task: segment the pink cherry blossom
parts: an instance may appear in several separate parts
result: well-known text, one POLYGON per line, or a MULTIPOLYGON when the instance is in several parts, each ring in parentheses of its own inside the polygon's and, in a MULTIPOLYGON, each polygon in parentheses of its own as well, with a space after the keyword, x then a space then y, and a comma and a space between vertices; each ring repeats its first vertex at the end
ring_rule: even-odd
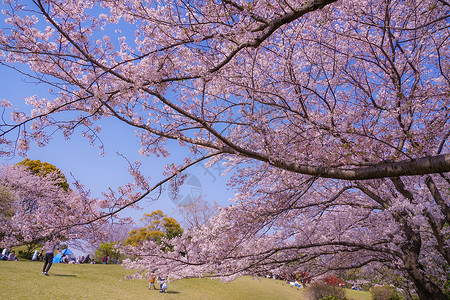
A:
POLYGON ((164 172, 167 178, 157 183, 140 174, 137 163, 130 170, 136 181, 106 194, 101 206, 110 216, 130 205, 135 205, 149 193, 171 179, 180 181, 186 168, 207 158, 223 161, 232 177, 229 185, 237 191, 232 206, 222 209, 211 221, 187 231, 182 237, 171 240, 175 251, 162 254, 151 242, 139 249, 126 249, 139 259, 126 263, 129 268, 165 268, 173 278, 207 275, 231 279, 244 274, 281 273, 306 270, 317 276, 333 271, 360 268, 371 274, 377 269, 385 275, 383 281, 401 277, 407 290, 414 288, 420 299, 446 299, 441 286, 448 276, 449 254, 448 233, 450 220, 448 191, 450 166, 449 139, 450 63, 448 18, 450 6, 447 1, 316 0, 312 1, 177 0, 171 1, 32 1, 8 0, 2 9, 6 22, 0 33, 0 63, 17 69, 31 78, 51 86, 53 97, 30 96, 27 100, 33 108, 31 113, 14 111, 12 121, 4 121, 0 134, 4 155, 27 151, 34 141, 41 147, 50 142, 54 129, 61 130, 68 139, 78 128, 94 144, 101 134, 98 121, 104 118, 116 118, 125 126, 135 129, 141 145, 140 154, 167 157, 172 152, 168 146, 172 140, 190 151, 184 165, 169 165, 164 172))
POLYGON ((57 173, 44 176, 39 176, 32 173, 23 166, 16 166, 2 166, 0 174, 0 184, 2 191, 2 195, 7 195, 7 201, 2 200, 5 209, 0 220, 0 226, 2 230, 1 245, 9 247, 26 243, 35 242, 39 243, 55 237, 66 240, 72 240, 81 239, 95 243, 101 239, 105 233, 104 228, 109 220, 98 218, 105 213, 100 210, 98 200, 90 198, 81 189, 64 191, 58 184, 60 180, 57 173))

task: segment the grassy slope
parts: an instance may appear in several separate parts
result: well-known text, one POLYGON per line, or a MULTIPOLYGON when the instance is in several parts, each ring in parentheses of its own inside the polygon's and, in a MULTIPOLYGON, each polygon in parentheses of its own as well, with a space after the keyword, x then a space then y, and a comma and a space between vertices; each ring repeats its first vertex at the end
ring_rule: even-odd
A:
MULTIPOLYGON (((254 279, 250 277, 244 277, 225 284, 217 280, 203 279, 185 279, 168 283, 168 294, 161 294, 155 290, 147 291, 148 282, 143 280, 127 280, 123 277, 128 273, 119 265, 75 265, 53 264, 48 277, 41 275, 43 262, 10 262, 0 261, 0 299, 138 299, 278 299, 304 299, 302 289, 294 288, 280 281, 268 279, 254 279)), ((348 291, 348 299, 361 300, 371 300, 369 293, 363 292, 348 291)))

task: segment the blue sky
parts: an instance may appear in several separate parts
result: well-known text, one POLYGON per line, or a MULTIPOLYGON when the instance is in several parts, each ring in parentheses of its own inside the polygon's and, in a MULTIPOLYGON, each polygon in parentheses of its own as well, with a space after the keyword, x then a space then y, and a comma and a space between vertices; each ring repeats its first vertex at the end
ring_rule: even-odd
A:
MULTIPOLYGON (((150 185, 163 179, 162 172, 165 165, 173 162, 178 163, 182 161, 183 151, 176 143, 168 150, 173 154, 167 159, 153 157, 147 158, 140 156, 138 152, 140 145, 134 134, 134 129, 127 128, 116 120, 109 118, 101 121, 103 130, 101 137, 104 145, 105 155, 101 155, 100 149, 89 144, 88 140, 82 137, 80 130, 72 136, 70 140, 65 140, 61 133, 56 133, 49 145, 42 148, 33 143, 27 157, 32 160, 39 160, 53 164, 63 172, 68 180, 69 184, 73 181, 72 175, 92 193, 92 197, 102 198, 102 192, 107 191, 109 187, 115 189, 131 180, 127 171, 128 163, 124 158, 116 154, 118 152, 125 156, 131 162, 138 160, 142 162, 142 170, 145 176, 150 176, 152 180, 150 185)), ((120 213, 124 216, 132 216, 139 226, 141 215, 160 209, 166 214, 174 217, 181 222, 181 217, 176 212, 175 202, 200 193, 206 201, 224 206, 229 205, 229 199, 235 195, 233 191, 228 190, 226 183, 228 177, 222 176, 224 168, 218 163, 206 170, 202 163, 187 170, 191 185, 186 184, 180 188, 180 198, 173 200, 168 192, 163 192, 157 202, 151 202, 144 199, 140 204, 143 209, 138 211, 129 209, 120 213)), ((0 99, 5 99, 11 102, 14 107, 28 111, 31 107, 26 107, 24 98, 36 95, 40 98, 45 97, 50 97, 47 86, 33 83, 23 75, 4 66, 0 65, 0 99)), ((17 156, 10 158, 0 156, 0 163, 14 164, 24 159, 24 157, 17 156)), ((127 27, 122 26, 121 30, 127 32, 134 40, 134 31, 127 27)), ((118 34, 111 29, 108 34, 117 38, 118 34)), ((77 256, 85 253, 76 249, 72 249, 77 256)), ((0 21, 3 27, 4 16, 0 14, 0 21)), ((9 111, 5 117, 9 119, 9 111)), ((47 25, 42 20, 40 24, 47 25)))
MULTIPOLYGON (((56 133, 50 144, 42 148, 33 143, 28 154, 28 159, 45 161, 54 165, 65 174, 69 182, 73 182, 71 174, 92 192, 93 197, 101 197, 101 193, 110 187, 115 188, 126 183, 130 178, 127 171, 128 162, 116 153, 118 152, 127 157, 130 162, 138 160, 142 162, 142 169, 145 175, 151 177, 155 183, 163 178, 161 174, 165 163, 177 162, 181 161, 183 150, 177 145, 173 145, 170 150, 175 154, 166 159, 153 157, 147 158, 138 155, 139 143, 134 134, 134 129, 127 128, 116 120, 109 118, 101 122, 103 130, 101 137, 104 144, 106 154, 101 156, 100 149, 89 144, 88 140, 82 137, 80 132, 75 133, 70 140, 65 140, 61 133, 56 133)), ((228 205, 228 199, 232 197, 233 192, 228 190, 226 184, 227 177, 222 176, 224 168, 219 163, 208 169, 204 168, 204 163, 193 167, 187 171, 195 179, 194 188, 201 192, 205 200, 211 202, 215 201, 221 205, 228 205)), ((24 98, 35 94, 40 98, 49 96, 45 86, 27 82, 26 77, 3 66, 0 66, 1 86, 1 93, 0 97, 11 102, 14 107, 25 108, 24 98)), ((140 204, 144 211, 135 211, 127 210, 124 214, 133 216, 137 220, 145 213, 160 209, 167 214, 178 218, 174 210, 175 206, 168 193, 164 192, 159 199, 154 203, 144 200, 140 204)), ((0 158, 4 163, 13 164, 25 158, 16 156, 10 159, 5 157, 0 158)), ((185 195, 192 191, 192 186, 186 185, 181 188, 181 194, 185 195)))
MULTIPOLYGON (((173 154, 167 159, 153 157, 147 158, 140 156, 138 152, 140 145, 134 134, 134 129, 128 128, 114 119, 109 118, 101 120, 103 130, 101 136, 106 154, 101 156, 99 147, 93 147, 86 138, 82 137, 80 131, 72 135, 71 140, 65 140, 61 133, 56 133, 50 144, 42 148, 33 143, 27 157, 33 160, 40 160, 53 164, 65 174, 69 183, 74 182, 71 174, 92 192, 92 197, 102 197, 101 193, 110 187, 115 188, 126 183, 131 179, 127 171, 128 162, 116 153, 118 152, 127 157, 130 162, 141 161, 143 174, 151 177, 153 182, 157 182, 163 179, 162 172, 165 165, 174 162, 178 164, 182 161, 183 151, 176 143, 169 149, 173 154)), ((6 99, 19 109, 29 110, 31 108, 25 106, 24 98, 36 95, 40 98, 45 97, 51 98, 45 85, 33 83, 23 75, 4 66, 0 66, 0 99, 6 99)), ((228 190, 226 184, 227 177, 221 176, 224 168, 219 164, 214 165, 211 169, 206 170, 203 163, 186 171, 197 181, 195 188, 197 193, 199 187, 204 199, 210 202, 216 202, 220 205, 227 205, 234 192, 228 190)), ((125 215, 132 215, 136 221, 145 213, 160 209, 165 213, 176 218, 175 205, 168 193, 164 192, 158 201, 154 203, 144 200, 140 204, 142 211, 125 211, 125 215)), ((120 23, 121 34, 109 29, 98 34, 110 34, 113 41, 120 35, 129 35, 130 41, 134 39, 134 30, 132 26, 120 23)), ((22 161, 24 157, 16 156, 12 158, 0 157, 0 162, 12 164, 22 161)), ((192 186, 185 185, 181 190, 181 195, 186 195, 192 192, 192 186)), ((0 14, 0 21, 3 25, 4 16, 0 14)), ((43 26, 47 23, 41 20, 39 24, 43 26)), ((112 29, 117 29, 116 23, 112 29)))

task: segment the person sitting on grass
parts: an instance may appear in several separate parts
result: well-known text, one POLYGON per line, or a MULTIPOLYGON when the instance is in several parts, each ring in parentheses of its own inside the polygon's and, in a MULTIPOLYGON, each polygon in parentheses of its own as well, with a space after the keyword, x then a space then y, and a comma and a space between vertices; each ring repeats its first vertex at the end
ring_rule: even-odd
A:
POLYGON ((9 251, 6 249, 8 248, 4 248, 1 254, 1 260, 8 260, 9 251))
POLYGON ((32 257, 32 261, 37 261, 38 259, 38 250, 35 250, 32 257))
POLYGON ((102 260, 103 264, 109 264, 109 259, 110 261, 109 255, 105 255, 103 259, 102 260))
POLYGON ((89 253, 84 259, 82 263, 89 264, 91 261, 89 253))
POLYGON ((15 251, 13 251, 9 254, 8 259, 10 261, 18 261, 18 259, 15 254, 15 251))

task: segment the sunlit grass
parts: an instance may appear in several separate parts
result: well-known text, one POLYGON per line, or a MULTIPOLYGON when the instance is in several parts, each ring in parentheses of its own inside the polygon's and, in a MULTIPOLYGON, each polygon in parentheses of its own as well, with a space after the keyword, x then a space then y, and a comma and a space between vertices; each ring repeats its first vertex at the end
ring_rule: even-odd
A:
MULTIPOLYGON (((293 299, 305 299, 304 290, 293 287, 281 281, 263 278, 244 277, 228 283, 223 283, 217 280, 205 279, 185 279, 168 283, 168 291, 165 295, 153 290, 148 290, 148 280, 126 280, 125 276, 132 273, 124 269, 119 265, 108 265, 98 264, 76 265, 54 264, 50 270, 50 276, 41 275, 43 263, 26 261, 14 262, 0 261, 0 299, 164 299, 293 299)), ((366 292, 359 292, 347 290, 349 299, 360 300, 370 300, 370 294, 366 292)))
POLYGON ((358 300, 372 300, 372 296, 371 293, 363 291, 359 291, 348 289, 346 289, 346 297, 351 300, 351 299, 358 300))

